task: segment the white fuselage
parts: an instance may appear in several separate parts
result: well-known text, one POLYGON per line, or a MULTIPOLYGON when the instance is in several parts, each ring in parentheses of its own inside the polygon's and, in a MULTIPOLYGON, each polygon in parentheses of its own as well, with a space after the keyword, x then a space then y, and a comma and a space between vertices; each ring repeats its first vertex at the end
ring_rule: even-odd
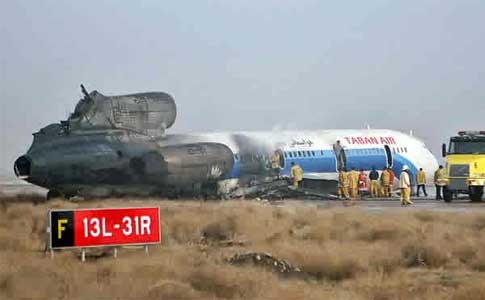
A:
POLYGON ((306 179, 336 180, 338 167, 335 150, 336 143, 340 140, 340 147, 344 152, 346 169, 354 168, 358 170, 362 169, 367 171, 375 167, 378 171, 390 166, 398 177, 403 166, 407 165, 411 172, 412 180, 420 167, 425 171, 429 182, 438 166, 437 160, 422 141, 412 136, 397 131, 380 129, 365 129, 363 130, 321 130, 246 132, 217 132, 169 135, 159 142, 161 146, 187 143, 210 142, 220 143, 229 147, 234 154, 235 162, 230 178, 238 178, 244 175, 244 164, 251 160, 268 161, 270 155, 275 151, 279 151, 284 159, 281 166, 283 175, 289 174, 291 162, 299 164, 302 168, 306 179))

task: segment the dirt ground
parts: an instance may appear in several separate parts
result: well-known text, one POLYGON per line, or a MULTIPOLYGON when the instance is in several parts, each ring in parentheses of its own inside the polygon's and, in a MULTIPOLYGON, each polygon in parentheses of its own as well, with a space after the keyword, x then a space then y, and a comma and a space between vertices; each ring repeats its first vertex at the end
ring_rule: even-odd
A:
POLYGON ((0 199, 0 299, 286 299, 485 299, 485 212, 442 212, 404 209, 373 211, 352 207, 323 208, 301 205, 276 206, 265 203, 238 201, 217 202, 124 200, 113 199, 75 203, 56 200, 45 203, 35 196, 18 199, 0 199), (116 260, 110 254, 80 262, 77 250, 57 251, 52 261, 45 251, 45 221, 48 208, 107 207, 130 207, 135 206, 160 206, 161 216, 162 244, 151 247, 147 256, 142 249, 120 249, 116 260), (246 264, 233 266, 227 261, 235 253, 266 252, 302 270, 299 274, 285 274, 266 266, 246 264))

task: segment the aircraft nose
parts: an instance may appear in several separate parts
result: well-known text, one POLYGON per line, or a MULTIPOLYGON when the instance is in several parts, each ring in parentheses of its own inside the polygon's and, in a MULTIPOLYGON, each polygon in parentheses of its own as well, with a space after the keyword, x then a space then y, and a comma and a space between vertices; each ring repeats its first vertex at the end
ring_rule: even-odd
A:
POLYGON ((24 155, 23 155, 16 160, 14 164, 14 171, 17 177, 21 178, 22 179, 26 179, 30 177, 31 175, 32 162, 30 158, 28 156, 24 155))

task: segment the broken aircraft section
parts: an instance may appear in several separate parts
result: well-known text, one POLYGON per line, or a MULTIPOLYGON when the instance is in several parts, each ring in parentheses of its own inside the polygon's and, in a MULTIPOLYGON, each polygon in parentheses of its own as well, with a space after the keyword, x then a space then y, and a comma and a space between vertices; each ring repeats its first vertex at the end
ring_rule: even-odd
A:
POLYGON ((74 197, 143 196, 161 196, 176 197, 184 195, 198 196, 219 195, 228 195, 241 184, 253 182, 257 179, 266 178, 268 174, 268 157, 276 149, 268 145, 263 145, 242 134, 232 134, 232 142, 238 145, 240 153, 236 154, 225 144, 211 141, 203 136, 185 135, 169 135, 165 132, 174 124, 176 117, 176 107, 174 99, 168 94, 161 92, 142 93, 117 96, 106 96, 96 91, 89 93, 81 86, 85 97, 79 101, 74 111, 67 120, 48 125, 33 134, 33 142, 27 153, 16 160, 14 169, 17 176, 31 183, 49 189, 48 197, 62 195, 68 198, 74 197), (234 171, 238 172, 237 181, 231 176, 234 171), (236 159, 238 163, 237 171, 235 168, 236 159))

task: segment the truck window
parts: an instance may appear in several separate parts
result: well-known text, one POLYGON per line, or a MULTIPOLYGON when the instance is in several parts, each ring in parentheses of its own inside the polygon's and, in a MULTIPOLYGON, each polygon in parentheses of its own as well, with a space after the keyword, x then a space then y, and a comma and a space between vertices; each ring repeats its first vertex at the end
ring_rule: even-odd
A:
POLYGON ((450 142, 449 151, 450 154, 485 154, 485 140, 480 140, 482 141, 452 141, 450 142))

